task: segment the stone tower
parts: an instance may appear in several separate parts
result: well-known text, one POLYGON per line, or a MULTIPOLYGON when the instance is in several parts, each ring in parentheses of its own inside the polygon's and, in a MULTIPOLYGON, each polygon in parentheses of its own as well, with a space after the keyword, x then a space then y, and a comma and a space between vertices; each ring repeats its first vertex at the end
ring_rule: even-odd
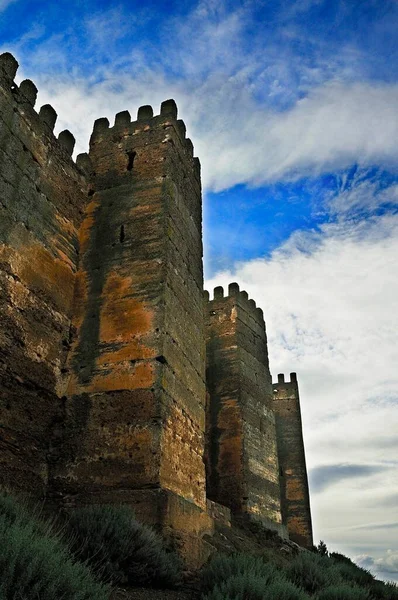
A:
POLYGON ((229 295, 225 298, 222 287, 215 288, 213 300, 207 302, 207 379, 209 395, 207 413, 206 451, 207 471, 207 491, 209 498, 229 507, 234 513, 245 514, 276 527, 281 524, 279 473, 274 415, 272 409, 272 391, 269 367, 265 326, 262 312, 244 291, 240 292, 237 283, 229 285, 229 295))
POLYGON ((205 353, 202 293, 203 288, 200 167, 198 159, 194 158, 192 142, 185 137, 185 126, 177 117, 177 107, 172 99, 162 104, 160 115, 154 117, 150 106, 141 107, 133 123, 128 112, 118 113, 112 128, 106 119, 96 120, 85 167, 90 186, 89 200, 79 235, 79 265, 74 301, 72 349, 68 361, 68 376, 65 380, 65 434, 60 440, 58 458, 55 449, 50 493, 62 495, 69 502, 122 502, 132 505, 137 515, 150 522, 172 527, 179 518, 187 530, 200 528, 200 519, 206 506, 205 473, 203 458, 205 418, 205 353))
POLYGON ((287 526, 289 538, 302 546, 309 548, 313 545, 312 527, 308 484, 301 418, 299 391, 296 373, 290 373, 290 382, 286 382, 283 374, 278 374, 278 382, 273 384, 273 409, 275 414, 280 472, 282 512, 283 523, 287 526))

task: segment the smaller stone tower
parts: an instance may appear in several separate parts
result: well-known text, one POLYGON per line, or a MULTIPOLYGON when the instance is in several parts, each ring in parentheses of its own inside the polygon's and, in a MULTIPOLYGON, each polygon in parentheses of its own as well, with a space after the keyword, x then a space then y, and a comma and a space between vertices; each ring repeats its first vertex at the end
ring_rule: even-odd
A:
POLYGON ((268 359, 265 325, 262 312, 244 291, 240 292, 238 284, 229 284, 229 295, 224 297, 222 286, 214 289, 214 300, 207 302, 207 382, 209 395, 207 408, 206 431, 207 492, 210 499, 228 507, 236 514, 245 514, 260 520, 269 526, 277 529, 281 522, 279 475, 274 415, 272 411, 272 390, 268 359))
POLYGON ((303 437, 298 384, 296 373, 290 373, 290 382, 286 382, 283 374, 278 374, 278 382, 273 384, 273 391, 274 395, 273 408, 275 414, 280 474, 282 513, 283 522, 287 527, 290 539, 302 546, 310 548, 313 544, 312 527, 308 484, 303 437))

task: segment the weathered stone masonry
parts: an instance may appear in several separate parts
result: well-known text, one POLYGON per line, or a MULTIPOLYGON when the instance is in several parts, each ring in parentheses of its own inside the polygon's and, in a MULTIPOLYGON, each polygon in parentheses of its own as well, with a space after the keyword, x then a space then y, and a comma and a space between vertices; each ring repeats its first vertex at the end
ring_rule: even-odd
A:
POLYGON ((246 292, 240 292, 237 283, 229 285, 229 295, 224 297, 222 287, 215 288, 213 300, 208 302, 207 347, 207 378, 209 394, 207 425, 208 452, 207 457, 207 493, 210 498, 231 508, 232 512, 249 514, 260 520, 281 524, 279 473, 274 416, 271 405, 272 401, 271 375, 269 369, 266 333, 262 311, 253 300, 249 300, 246 292))
POLYGON ((290 382, 286 381, 283 374, 278 374, 278 381, 273 384, 274 399, 272 404, 275 415, 280 469, 282 512, 283 521, 287 526, 290 539, 305 547, 311 547, 313 543, 309 493, 302 428, 299 395, 298 385, 296 373, 290 373, 290 382))
POLYGON ((117 114, 112 128, 106 118, 95 121, 89 152, 71 160, 75 138, 67 131, 54 138, 55 110, 48 105, 35 112, 36 88, 28 79, 17 86, 14 82, 18 64, 9 53, 0 57, 0 485, 45 498, 49 507, 105 502, 130 504, 142 519, 178 534, 192 564, 202 561, 201 535, 211 532, 218 514, 227 520, 228 510, 280 526, 285 504, 280 489, 277 444, 265 329, 261 310, 233 283, 227 299, 217 290, 215 300, 203 303, 200 165, 172 99, 164 102, 157 117, 149 106, 141 107, 134 122, 127 111, 117 114), (207 333, 207 403, 206 398, 206 327, 207 333))
POLYGON ((52 132, 57 115, 49 105, 42 107, 38 115, 33 108, 38 91, 30 80, 23 81, 18 88, 13 82, 18 64, 10 54, 1 56, 0 69, 0 343, 1 461, 0 480, 3 485, 11 485, 15 489, 25 489, 44 494, 49 478, 48 441, 57 423, 62 417, 62 387, 63 371, 70 344, 70 338, 74 285, 78 261, 78 232, 87 198, 87 185, 84 175, 71 159, 74 139, 66 130, 56 140, 52 132))

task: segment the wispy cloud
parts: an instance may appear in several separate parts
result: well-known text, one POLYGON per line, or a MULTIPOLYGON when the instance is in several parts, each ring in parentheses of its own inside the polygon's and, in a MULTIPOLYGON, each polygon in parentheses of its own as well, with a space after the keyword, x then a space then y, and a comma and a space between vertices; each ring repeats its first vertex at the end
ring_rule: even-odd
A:
POLYGON ((367 476, 380 472, 388 467, 381 465, 372 465, 335 464, 331 465, 328 465, 316 467, 311 470, 309 474, 312 492, 316 493, 324 490, 330 486, 347 479, 361 478, 367 476))
POLYGON ((387 578, 393 579, 398 581, 398 551, 389 549, 382 557, 376 558, 369 555, 360 555, 356 557, 356 560, 359 565, 377 574, 387 575, 387 578))

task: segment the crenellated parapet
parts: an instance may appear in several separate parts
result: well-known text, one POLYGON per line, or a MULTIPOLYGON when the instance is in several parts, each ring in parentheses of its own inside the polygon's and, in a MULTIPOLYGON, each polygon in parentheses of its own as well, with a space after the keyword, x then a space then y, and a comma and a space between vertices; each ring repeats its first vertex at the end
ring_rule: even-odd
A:
MULTIPOLYGON (((57 119, 57 113, 51 105, 45 105, 40 108, 39 112, 36 112, 35 107, 38 91, 36 86, 31 80, 27 79, 22 81, 19 86, 14 81, 19 65, 15 58, 9 53, 4 53, 0 55, 0 89, 13 100, 13 110, 31 122, 32 129, 37 129, 36 134, 41 135, 45 134, 48 135, 53 134, 54 127, 57 119)), ((71 158, 75 144, 75 137, 67 130, 63 130, 58 136, 58 150, 63 152, 71 158)), ((52 135, 52 143, 56 136, 52 135)))
POLYGON ((248 293, 243 290, 241 291, 238 283, 234 282, 229 284, 228 289, 228 294, 224 296, 224 288, 220 286, 215 287, 213 291, 213 299, 210 298, 210 294, 206 289, 204 292, 204 299, 208 302, 229 299, 229 302, 238 303, 252 317, 261 324, 264 324, 264 317, 262 309, 256 305, 256 301, 253 299, 249 299, 248 293))
POLYGON ((149 138, 154 131, 160 125, 165 132, 165 137, 162 143, 169 143, 176 144, 178 138, 178 144, 181 150, 187 158, 192 160, 192 164, 196 177, 200 179, 200 162, 198 158, 194 156, 194 148, 191 140, 186 137, 186 128, 184 122, 177 118, 178 114, 177 106, 174 100, 170 99, 162 102, 159 115, 154 115, 152 107, 147 105, 138 108, 136 120, 132 120, 130 113, 126 110, 116 114, 113 127, 111 127, 108 119, 103 117, 96 120, 90 140, 91 145, 103 140, 104 136, 109 140, 119 139, 125 136, 134 136, 145 132, 149 138))
POLYGON ((259 520, 276 529, 281 523, 279 477, 274 415, 271 408, 272 392, 268 360, 267 341, 263 313, 245 291, 241 291, 237 283, 230 283, 226 297, 222 287, 215 287, 212 300, 205 292, 205 310, 207 317, 207 380, 209 399, 207 408, 206 455, 208 496, 213 500, 229 507, 234 514, 242 514, 259 520))

